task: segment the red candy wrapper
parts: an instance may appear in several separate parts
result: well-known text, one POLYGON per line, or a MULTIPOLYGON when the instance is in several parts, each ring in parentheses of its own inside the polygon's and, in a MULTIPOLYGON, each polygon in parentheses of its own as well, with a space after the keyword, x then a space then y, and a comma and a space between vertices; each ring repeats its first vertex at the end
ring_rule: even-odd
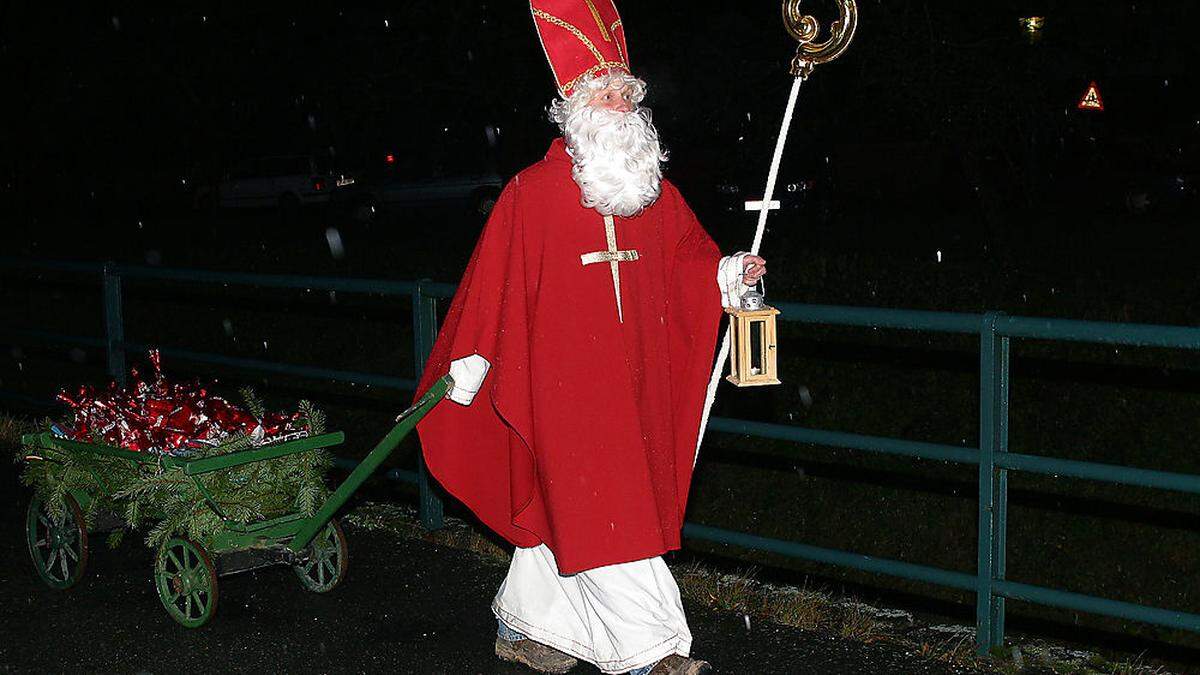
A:
POLYGON ((98 391, 92 386, 82 386, 74 393, 60 392, 57 398, 71 409, 73 419, 57 424, 58 429, 66 438, 86 442, 98 440, 106 444, 134 451, 176 455, 199 447, 220 445, 244 434, 256 445, 308 435, 307 425, 299 413, 266 413, 262 419, 255 418, 249 411, 211 393, 197 381, 181 383, 170 382, 162 375, 160 353, 152 349, 149 359, 154 371, 152 381, 141 380, 136 368, 131 371, 132 385, 121 390, 112 382, 107 389, 98 391))

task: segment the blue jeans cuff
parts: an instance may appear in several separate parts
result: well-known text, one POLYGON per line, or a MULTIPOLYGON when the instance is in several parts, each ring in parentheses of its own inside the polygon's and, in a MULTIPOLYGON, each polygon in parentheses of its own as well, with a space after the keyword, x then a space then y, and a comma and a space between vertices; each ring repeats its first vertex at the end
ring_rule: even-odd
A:
POLYGON ((502 621, 498 619, 497 620, 498 627, 497 632, 498 637, 507 641, 514 642, 520 640, 527 639, 527 636, 509 627, 502 621))

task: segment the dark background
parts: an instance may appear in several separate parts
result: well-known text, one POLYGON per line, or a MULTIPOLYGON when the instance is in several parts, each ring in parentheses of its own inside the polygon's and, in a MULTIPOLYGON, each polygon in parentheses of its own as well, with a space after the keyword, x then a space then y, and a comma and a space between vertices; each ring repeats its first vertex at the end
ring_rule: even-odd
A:
MULTIPOLYGON (((841 60, 819 68, 802 90, 779 185, 806 184, 798 206, 772 215, 762 250, 771 267, 768 298, 823 303, 1194 325, 1200 320, 1197 217, 1198 139, 1196 3, 862 1, 858 38, 841 60), (1106 111, 1082 113, 1075 106, 1094 79, 1106 111), (1024 31, 1019 17, 1046 16, 1040 36, 1024 31)), ((365 7, 201 3, 190 9, 98 2, 56 10, 0 5, 0 40, 6 133, 0 136, 0 212, 6 255, 218 269, 457 281, 483 219, 459 207, 395 207, 368 224, 337 208, 310 208, 288 219, 275 211, 196 210, 195 192, 242 158, 313 153, 356 175, 371 177, 389 152, 418 175, 422 166, 497 167, 505 178, 541 156, 556 132, 544 117, 554 86, 523 3, 452 1, 365 7), (330 248, 329 231, 337 232, 345 250, 330 248), (485 141, 488 127, 500 130, 494 148, 485 141)), ((621 7, 635 72, 650 84, 648 101, 672 158, 666 169, 724 251, 748 247, 755 216, 728 208, 760 194, 789 84, 786 68, 795 46, 781 27, 777 3, 626 3, 621 7)), ((702 455, 689 517, 697 522, 966 571, 974 569, 976 475, 961 467, 712 435, 702 455)), ((978 345, 973 339, 784 325, 780 348, 783 385, 752 392, 721 390, 715 414, 973 447, 978 429, 978 345)), ((1011 444, 1016 451, 1200 474, 1194 441, 1200 431, 1200 359, 1175 352, 1019 341, 1014 346, 1011 444)), ((1194 612, 1200 610, 1200 501, 1192 497, 1028 476, 1012 477, 1009 578, 1194 612)), ((413 372, 409 306, 393 298, 130 282, 125 286, 127 340, 407 377, 413 372)), ((345 455, 370 447, 401 403, 395 393, 281 377, 256 378, 167 360, 168 374, 253 383, 276 408, 314 397, 350 436, 345 455)), ((3 324, 96 335, 102 328, 96 281, 49 275, 0 276, 3 324)), ((1011 602, 1013 628, 1194 660, 1196 636, 1011 602)), ((45 401, 61 386, 106 381, 102 351, 9 340, 0 361, 0 388, 45 401)), ((906 603, 970 621, 972 596, 925 586, 732 550, 713 550, 733 562, 810 576, 814 583, 906 603)), ((833 4, 812 2, 826 25, 833 4)), ((412 464, 412 447, 392 462, 412 464)))
MULTIPOLYGON (((370 171, 390 151, 409 161, 437 148, 467 165, 493 154, 505 177, 539 157, 554 131, 543 115, 554 89, 523 4, 451 2, 365 8, 211 3, 189 9, 106 3, 56 10, 6 4, 2 33, 10 132, 3 136, 2 197, 8 222, 94 229, 86 253, 189 204, 192 190, 245 157, 299 152, 330 156, 343 171, 370 171), (490 153, 483 136, 485 126, 500 128, 500 145, 490 153)), ((782 181, 812 180, 814 208, 798 236, 828 245, 917 249, 925 256, 998 255, 1020 259, 1041 254, 1044 245, 1074 246, 1099 231, 1109 248, 1165 248, 1192 229, 1159 224, 1194 213, 1200 114, 1195 104, 1197 45, 1188 32, 1200 11, 1189 2, 989 2, 982 5, 936 1, 866 2, 854 48, 804 87, 782 181), (1108 108, 1102 113, 1078 112, 1074 106, 1094 79, 1108 108), (1034 14, 1047 17, 1040 38, 1030 37, 1017 20, 1034 14), (1155 221, 1134 236, 1127 218, 1155 221)), ((732 180, 755 186, 762 182, 788 85, 785 69, 794 47, 781 27, 776 3, 630 3, 624 8, 634 69, 651 84, 649 103, 673 156, 669 172, 703 216, 718 222, 711 204, 716 183, 732 180)), ((828 24, 833 3, 812 3, 813 11, 828 24)), ((12 243, 22 250, 46 244, 24 237, 12 243)), ((124 245, 107 255, 130 254, 124 245)))

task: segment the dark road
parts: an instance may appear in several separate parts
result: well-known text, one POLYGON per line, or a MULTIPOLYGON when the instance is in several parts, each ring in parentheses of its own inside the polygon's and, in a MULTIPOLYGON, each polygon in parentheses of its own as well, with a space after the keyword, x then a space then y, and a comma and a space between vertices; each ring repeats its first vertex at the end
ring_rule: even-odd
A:
MULTIPOLYGON (((78 587, 58 592, 41 585, 30 568, 21 527, 27 494, 8 467, 3 470, 4 502, 0 543, 0 671, 139 673, 196 672, 325 673, 516 673, 529 671, 499 663, 492 652, 494 624, 488 605, 506 570, 467 551, 349 526, 350 566, 345 583, 325 596, 304 591, 290 570, 278 567, 219 579, 219 606, 211 624, 192 631, 173 623, 160 604, 151 581, 152 557, 138 536, 131 536, 116 550, 107 549, 103 535, 92 536, 89 566, 78 587)), ((689 605, 696 655, 711 660, 719 673, 947 673, 957 671, 886 644, 869 644, 757 622, 748 629, 742 616, 718 614, 689 605)), ((574 672, 598 672, 590 666, 580 666, 574 672)))

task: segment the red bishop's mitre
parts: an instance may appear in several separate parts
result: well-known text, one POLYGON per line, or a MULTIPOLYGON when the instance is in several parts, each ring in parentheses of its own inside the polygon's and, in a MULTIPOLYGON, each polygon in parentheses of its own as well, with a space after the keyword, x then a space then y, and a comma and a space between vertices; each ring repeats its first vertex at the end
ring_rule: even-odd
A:
POLYGON ((576 84, 598 74, 614 70, 630 72, 624 28, 613 0, 531 0, 530 7, 539 38, 555 78, 558 89, 564 95, 570 95, 576 84))

